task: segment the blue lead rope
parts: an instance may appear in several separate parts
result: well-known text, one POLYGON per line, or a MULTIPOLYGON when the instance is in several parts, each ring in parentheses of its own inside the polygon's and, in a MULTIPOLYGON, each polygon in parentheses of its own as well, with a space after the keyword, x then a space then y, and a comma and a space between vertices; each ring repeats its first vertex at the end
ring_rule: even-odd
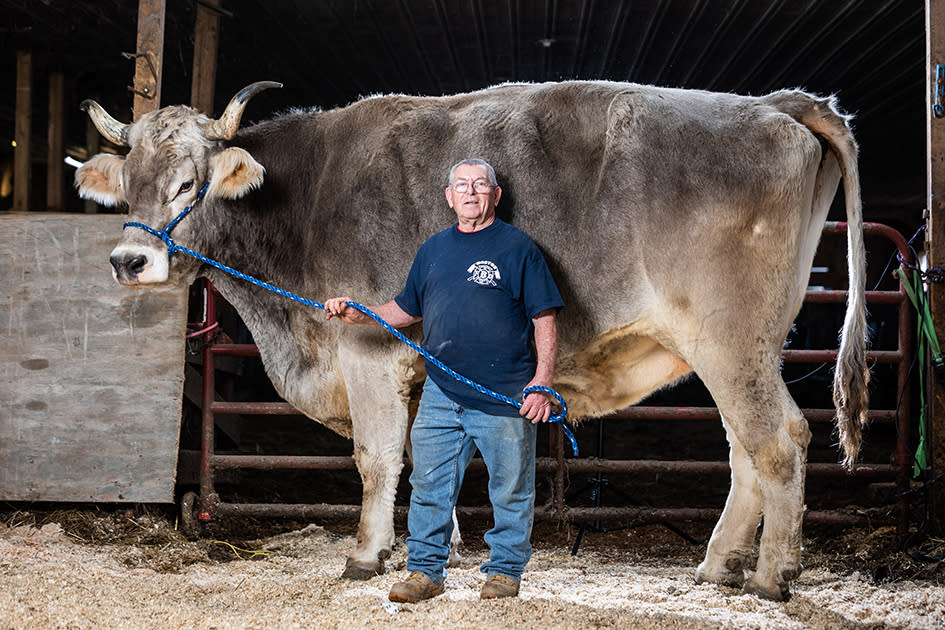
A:
MULTIPOLYGON (((322 310, 326 307, 320 303, 303 297, 258 279, 175 243, 169 233, 191 210, 200 201, 208 188, 206 183, 199 192, 193 204, 187 207, 163 229, 159 231, 139 222, 126 222, 122 227, 137 227, 159 238, 167 245, 169 257, 176 252, 181 252, 233 276, 305 305, 322 310)), ((420 354, 423 358, 455 379, 483 394, 520 409, 524 403, 493 391, 455 372, 364 305, 353 301, 345 303, 368 316, 405 344, 420 354)), ((574 457, 578 456, 578 446, 575 437, 563 421, 567 414, 567 405, 563 398, 553 389, 545 386, 532 386, 523 390, 523 397, 531 393, 539 391, 549 394, 557 401, 561 408, 561 412, 549 418, 549 422, 559 423, 562 431, 570 442, 574 457)))

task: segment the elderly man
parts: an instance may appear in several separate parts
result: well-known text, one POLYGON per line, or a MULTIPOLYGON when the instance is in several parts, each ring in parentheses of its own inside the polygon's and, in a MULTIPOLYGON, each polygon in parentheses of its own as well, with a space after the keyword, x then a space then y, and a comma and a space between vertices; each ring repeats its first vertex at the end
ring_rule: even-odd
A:
MULTIPOLYGON (((491 165, 479 159, 466 159, 452 167, 445 196, 457 216, 457 224, 431 237, 418 250, 403 290, 394 300, 370 309, 397 328, 423 321, 425 348, 446 366, 494 391, 513 398, 532 385, 551 387, 557 350, 557 311, 564 305, 541 252, 526 234, 497 218, 494 211, 502 193, 491 165)), ((546 422, 551 415, 550 398, 539 392, 528 394, 519 410, 462 384, 428 362, 422 398, 411 432, 413 464, 411 500, 408 517, 408 578, 392 586, 388 599, 397 602, 417 602, 443 593, 453 524, 452 514, 467 466, 478 447, 489 473, 489 493, 494 515, 494 527, 485 534, 491 557, 480 569, 488 575, 479 595, 483 599, 517 596, 523 571, 531 555, 530 537, 533 521, 537 422, 546 422)), ((326 301, 327 318, 337 317, 348 323, 375 324, 374 320, 348 305, 346 296, 326 301)))

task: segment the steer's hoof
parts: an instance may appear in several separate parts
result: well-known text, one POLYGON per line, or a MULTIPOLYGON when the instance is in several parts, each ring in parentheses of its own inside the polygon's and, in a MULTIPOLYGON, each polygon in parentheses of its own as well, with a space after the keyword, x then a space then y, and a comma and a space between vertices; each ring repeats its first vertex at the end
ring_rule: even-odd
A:
POLYGON ((797 566, 782 570, 781 575, 782 579, 786 582, 790 582, 796 580, 801 574, 803 570, 803 566, 799 564, 797 566))
POLYGON ((742 587, 745 582, 743 574, 739 573, 727 573, 711 578, 708 577, 697 570, 695 577, 695 584, 711 583, 734 588, 742 587))
POLYGON ((788 601, 791 596, 790 588, 788 583, 778 584, 771 588, 765 587, 757 583, 750 577, 745 583, 743 589, 744 593, 755 595, 763 599, 782 602, 788 601))
POLYGON ((713 571, 708 570, 704 562, 696 571, 695 580, 696 584, 709 583, 718 584, 724 586, 737 588, 742 587, 745 581, 744 571, 741 569, 742 563, 736 562, 737 558, 730 558, 723 570, 713 571))
POLYGON ((461 566, 463 557, 454 547, 450 552, 447 567, 450 568, 455 568, 461 566))
POLYGON ((385 571, 385 566, 382 560, 374 563, 356 561, 351 558, 347 558, 345 569, 341 576, 343 579, 360 580, 368 580, 378 575, 382 575, 385 571))

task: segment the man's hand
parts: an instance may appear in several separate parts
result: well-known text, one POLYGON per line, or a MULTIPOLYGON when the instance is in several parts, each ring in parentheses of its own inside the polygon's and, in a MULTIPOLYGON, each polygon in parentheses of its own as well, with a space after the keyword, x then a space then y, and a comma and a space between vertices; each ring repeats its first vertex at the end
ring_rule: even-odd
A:
MULTIPOLYGON (((527 395, 520 410, 520 414, 529 420, 533 423, 543 422, 547 422, 552 414, 551 402, 552 398, 548 393, 537 391, 527 395)), ((532 381, 527 385, 525 389, 532 386, 541 385, 550 387, 550 384, 532 381)))
MULTIPOLYGON (((376 325, 374 318, 356 308, 350 306, 346 303, 353 300, 348 297, 329 298, 325 303, 326 319, 329 320, 335 317, 346 323, 353 324, 367 324, 376 325)), ((408 314, 400 308, 396 301, 392 300, 386 303, 366 308, 395 328, 402 328, 420 322, 423 318, 408 314)))
POLYGON ((352 324, 359 323, 363 316, 360 311, 346 304, 352 299, 348 297, 339 297, 330 299, 325 302, 326 320, 329 320, 335 317, 346 323, 352 324))

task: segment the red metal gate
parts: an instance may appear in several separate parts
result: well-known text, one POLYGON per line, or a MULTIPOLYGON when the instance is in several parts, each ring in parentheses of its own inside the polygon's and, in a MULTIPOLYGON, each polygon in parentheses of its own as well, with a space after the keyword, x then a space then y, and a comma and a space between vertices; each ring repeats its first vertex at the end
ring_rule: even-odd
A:
MULTIPOLYGON (((218 356, 258 356, 257 347, 251 344, 216 343, 209 341, 203 351, 202 436, 199 497, 189 494, 181 501, 184 527, 198 526, 193 517, 204 522, 221 515, 276 516, 301 518, 359 516, 361 505, 319 504, 235 503, 221 501, 214 486, 217 471, 236 469, 355 469, 352 457, 322 456, 228 455, 214 452, 215 414, 282 415, 301 413, 285 402, 226 402, 214 400, 215 382, 214 358, 218 356)), ((536 509, 536 518, 578 521, 613 519, 653 521, 714 520, 721 514, 721 509, 683 508, 569 506, 565 498, 565 479, 570 473, 660 473, 676 475, 722 475, 729 471, 728 461, 611 460, 592 457, 566 459, 559 427, 553 427, 549 441, 549 456, 537 458, 537 471, 553 476, 553 501, 536 509)), ((901 401, 909 401, 909 355, 912 344, 912 312, 901 283, 897 291, 866 291, 867 304, 888 304, 896 306, 898 338, 896 350, 869 351, 867 358, 873 363, 897 365, 897 386, 901 401)), ((911 457, 906 437, 910 435, 909 412, 901 409, 871 409, 868 414, 872 423, 897 423, 899 439, 889 464, 858 464, 854 475, 859 478, 894 481, 900 489, 907 488, 911 457)), ((672 407, 634 406, 606 417, 629 421, 647 419, 684 419, 720 421, 718 410, 710 407, 672 407)), ((912 259, 906 240, 896 231, 886 225, 867 223, 864 227, 865 234, 884 237, 892 242, 906 260, 912 259)), ((786 350, 783 354, 784 362, 834 362, 837 350, 786 350)), ((826 510, 806 512, 805 521, 852 522, 863 520, 859 515, 826 510)), ((805 303, 845 303, 847 291, 807 291, 805 303)), ((849 475, 837 463, 809 463, 806 470, 809 477, 849 475)), ((215 292, 207 283, 204 327, 211 327, 217 320, 215 292)), ((803 409, 803 413, 811 424, 832 423, 834 409, 803 409)), ((459 506, 460 514, 491 516, 490 506, 459 506)), ((846 223, 827 222, 823 234, 844 234, 846 223)), ((901 499, 898 519, 871 522, 895 522, 904 530, 907 516, 905 502, 901 499)), ((397 514, 404 514, 407 507, 396 507, 397 514)), ((473 466, 481 466, 481 461, 474 460, 473 466)))

